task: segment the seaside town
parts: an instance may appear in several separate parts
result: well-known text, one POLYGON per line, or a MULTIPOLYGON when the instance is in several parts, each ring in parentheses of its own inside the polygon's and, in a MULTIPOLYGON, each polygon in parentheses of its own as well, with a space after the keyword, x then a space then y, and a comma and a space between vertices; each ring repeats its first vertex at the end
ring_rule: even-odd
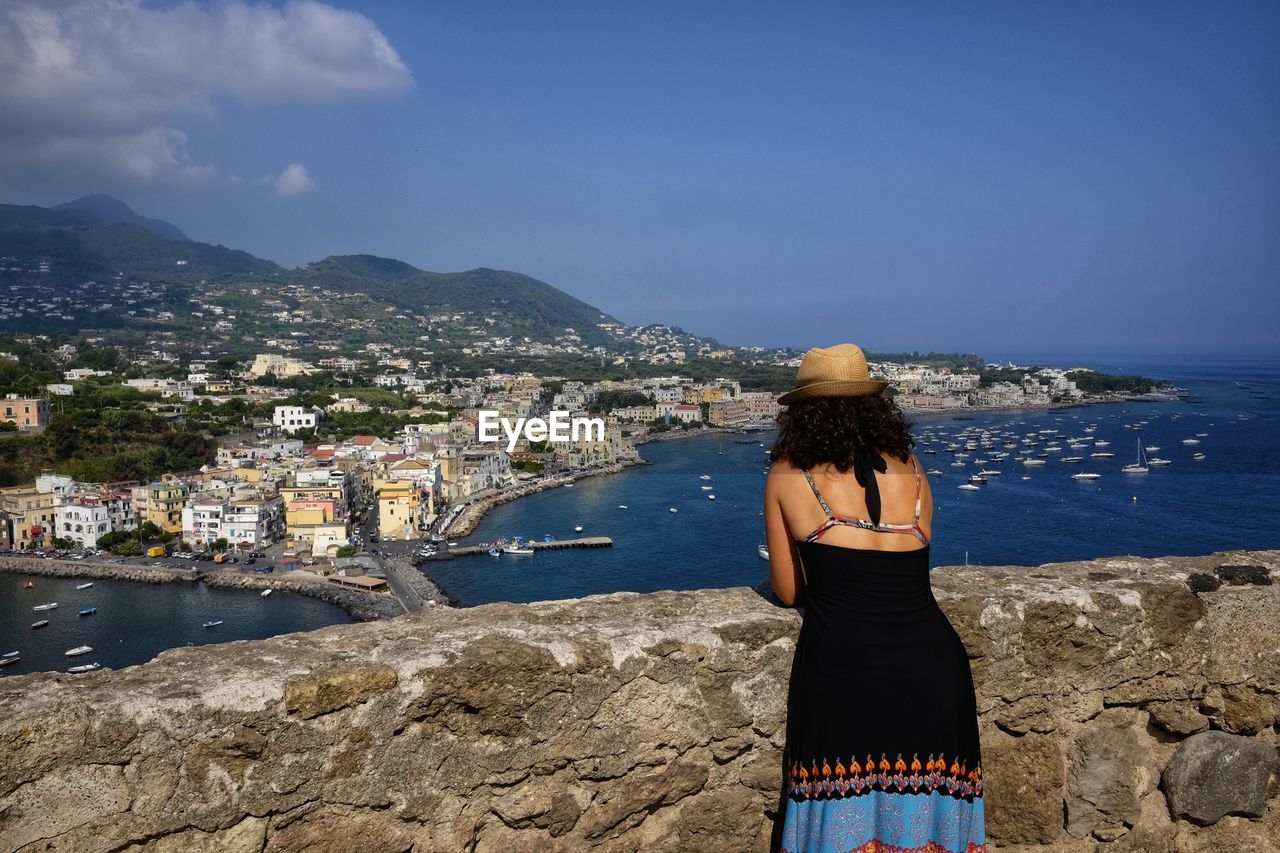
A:
MULTIPOLYGON (((519 373, 450 378, 444 384, 396 348, 371 345, 363 357, 330 357, 311 363, 278 351, 256 353, 253 358, 191 361, 179 370, 159 352, 147 354, 165 376, 125 376, 148 366, 148 357, 131 360, 129 370, 69 367, 38 396, 9 395, 0 402, 0 421, 16 434, 43 433, 55 420, 61 401, 114 388, 171 425, 183 425, 201 410, 234 411, 241 428, 220 436, 212 459, 192 470, 167 470, 146 481, 87 482, 49 469, 24 484, 0 489, 0 550, 75 560, 90 557, 166 564, 184 560, 257 573, 301 570, 371 591, 385 586, 385 566, 367 555, 386 556, 389 544, 423 541, 418 557, 438 556, 445 540, 471 531, 487 507, 518 495, 640 462, 639 443, 712 429, 746 431, 770 429, 779 410, 775 392, 744 389, 737 379, 698 381, 682 375, 584 382, 519 373), (560 411, 604 420, 604 436, 587 432, 568 441, 531 441, 522 435, 510 453, 504 444, 478 441, 477 424, 482 410, 513 420, 560 411), (282 380, 372 369, 372 387, 388 392, 376 397, 307 393, 308 404, 298 404, 299 391, 277 384, 282 380), (391 417, 395 430, 334 436, 335 423, 373 414, 391 417)), ((1115 394, 1087 395, 1075 378, 1088 372, 1000 366, 997 381, 986 381, 980 372, 919 364, 875 362, 872 375, 889 380, 900 404, 910 411, 944 411, 1065 405, 1121 398, 1115 394)), ((69 364, 78 357, 75 345, 53 348, 51 357, 69 364)), ((670 357, 663 337, 641 338, 659 349, 653 359, 670 357)))

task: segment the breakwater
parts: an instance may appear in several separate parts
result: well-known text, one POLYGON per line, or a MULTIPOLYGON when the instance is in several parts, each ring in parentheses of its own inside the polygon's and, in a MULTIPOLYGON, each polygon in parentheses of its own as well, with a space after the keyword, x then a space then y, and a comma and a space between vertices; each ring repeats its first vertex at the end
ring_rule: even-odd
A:
MULTIPOLYGON (((763 588, 736 587, 432 610, 379 625, 345 625, 260 641, 174 649, 143 666, 76 677, 32 675, 0 679, 6 729, 0 739, 0 849, 106 851, 131 849, 372 850, 767 850, 778 813, 789 673, 802 614, 779 606, 763 588)), ((935 596, 967 649, 977 691, 990 847, 1032 853, 1275 849, 1280 827, 1277 781, 1280 709, 1279 551, 1145 559, 1121 557, 1027 567, 941 567, 932 574, 935 596)))
POLYGON ((268 589, 296 593, 339 606, 357 621, 370 621, 390 617, 402 612, 388 593, 358 591, 339 587, 320 577, 293 573, 282 575, 263 575, 242 573, 225 570, 200 571, 189 569, 84 560, 72 561, 22 557, 0 556, 0 574, 18 574, 75 579, 107 579, 146 583, 203 583, 212 588, 258 590, 268 589))

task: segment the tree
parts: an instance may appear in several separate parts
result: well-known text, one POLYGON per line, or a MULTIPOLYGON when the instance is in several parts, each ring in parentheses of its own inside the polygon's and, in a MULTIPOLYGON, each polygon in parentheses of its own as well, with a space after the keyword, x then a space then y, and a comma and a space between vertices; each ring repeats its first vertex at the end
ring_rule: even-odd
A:
POLYGON ((225 537, 221 537, 213 542, 212 549, 216 551, 225 551, 229 545, 228 541, 225 537))
POLYGON ((347 544, 339 547, 336 552, 336 556, 339 558, 346 558, 355 557, 358 552, 358 548, 354 545, 347 544))

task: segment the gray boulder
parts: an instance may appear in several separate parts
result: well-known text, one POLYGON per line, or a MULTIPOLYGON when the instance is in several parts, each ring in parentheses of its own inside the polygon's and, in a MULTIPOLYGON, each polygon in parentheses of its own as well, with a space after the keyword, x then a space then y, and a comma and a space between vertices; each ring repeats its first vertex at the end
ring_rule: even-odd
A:
POLYGON ((1280 771, 1280 755, 1274 747, 1253 738, 1216 731, 1209 731, 1193 735, 1181 743, 1162 774, 1162 783, 1174 818, 1184 817, 1201 826, 1212 825, 1228 814, 1257 818, 1264 814, 1270 775, 1280 771))

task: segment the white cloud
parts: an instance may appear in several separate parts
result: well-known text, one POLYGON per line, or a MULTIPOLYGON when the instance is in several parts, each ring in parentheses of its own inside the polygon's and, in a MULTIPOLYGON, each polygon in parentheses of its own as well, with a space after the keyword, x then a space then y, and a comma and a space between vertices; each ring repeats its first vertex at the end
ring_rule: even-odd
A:
POLYGON ((214 165, 192 161, 186 150, 187 135, 179 129, 185 118, 216 115, 221 102, 236 101, 254 108, 273 104, 322 103, 402 92, 413 85, 412 74, 374 23, 362 15, 313 0, 294 0, 279 8, 237 0, 204 5, 191 2, 155 9, 138 0, 3 0, 0 4, 0 174, 36 179, 65 167, 79 171, 104 170, 103 175, 134 182, 179 183, 207 180, 218 173, 214 165))
POLYGON ((285 197, 290 197, 302 194, 315 188, 314 182, 303 165, 298 163, 290 163, 275 180, 275 189, 278 196, 285 197))

